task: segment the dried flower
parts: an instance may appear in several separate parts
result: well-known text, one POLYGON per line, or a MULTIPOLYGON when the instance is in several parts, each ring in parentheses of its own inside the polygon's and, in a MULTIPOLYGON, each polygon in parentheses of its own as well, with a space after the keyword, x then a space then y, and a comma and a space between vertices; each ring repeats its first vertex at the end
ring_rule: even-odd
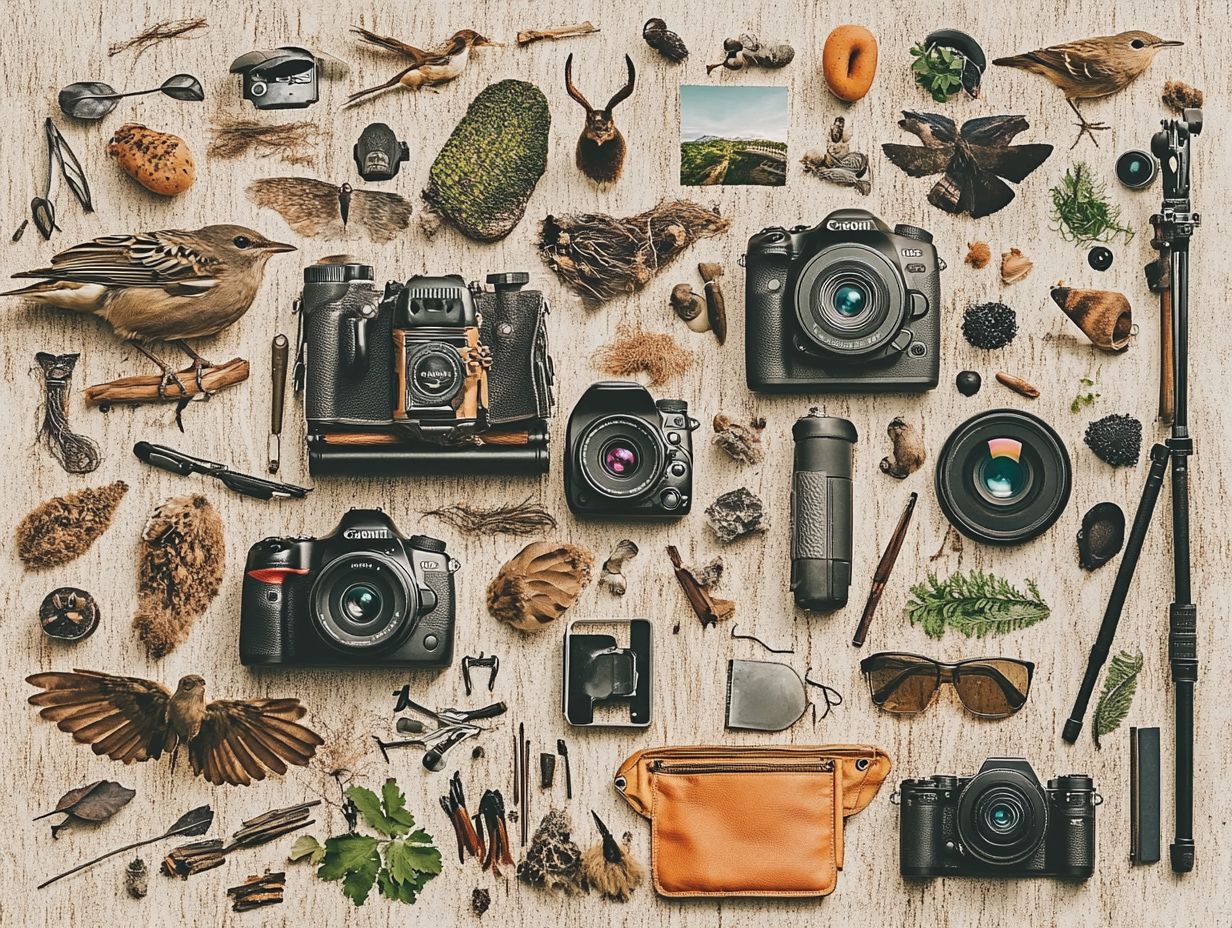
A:
POLYGON ((991 256, 991 251, 989 246, 986 242, 980 241, 968 243, 968 252, 965 258, 965 263, 978 270, 986 267, 990 260, 991 256))

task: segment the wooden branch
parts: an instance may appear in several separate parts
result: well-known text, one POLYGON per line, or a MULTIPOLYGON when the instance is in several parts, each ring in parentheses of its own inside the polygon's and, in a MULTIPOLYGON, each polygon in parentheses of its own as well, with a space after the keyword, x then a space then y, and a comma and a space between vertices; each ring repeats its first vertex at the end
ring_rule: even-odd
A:
POLYGON ((526 29, 518 33, 516 42, 520 47, 544 39, 557 40, 563 38, 580 36, 600 32, 599 28, 587 21, 580 24, 555 27, 543 30, 526 29))
MULTIPOLYGON (((139 404, 164 401, 176 402, 196 396, 199 392, 195 374, 191 367, 177 374, 185 392, 173 381, 165 388, 165 396, 159 396, 160 375, 136 375, 86 387, 84 393, 87 404, 94 407, 119 404, 139 404)), ((240 358, 235 358, 222 365, 205 368, 202 373, 202 383, 207 393, 213 393, 246 380, 249 376, 249 362, 240 358)))
POLYGON ((699 273, 705 283, 705 295, 710 326, 721 346, 726 342, 727 326, 725 299, 721 288, 720 279, 723 275, 723 269, 720 264, 703 262, 698 265, 699 273))

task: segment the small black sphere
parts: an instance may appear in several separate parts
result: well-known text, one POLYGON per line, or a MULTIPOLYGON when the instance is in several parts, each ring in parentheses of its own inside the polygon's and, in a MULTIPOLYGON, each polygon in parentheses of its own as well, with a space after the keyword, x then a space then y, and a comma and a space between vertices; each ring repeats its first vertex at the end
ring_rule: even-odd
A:
POLYGON ((955 383, 958 390, 964 396, 973 396, 980 390, 982 383, 981 375, 977 371, 963 370, 957 375, 955 383))
POLYGON ((1094 269, 1098 271, 1105 271, 1112 266, 1114 258, 1112 251, 1105 246, 1099 245, 1090 249, 1087 257, 1089 265, 1094 269))

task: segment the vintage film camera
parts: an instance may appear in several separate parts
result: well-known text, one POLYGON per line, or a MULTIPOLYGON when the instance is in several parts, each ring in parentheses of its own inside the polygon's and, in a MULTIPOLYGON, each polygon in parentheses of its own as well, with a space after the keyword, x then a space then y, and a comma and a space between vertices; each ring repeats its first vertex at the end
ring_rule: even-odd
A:
POLYGON ((872 214, 856 208, 834 211, 815 227, 767 228, 751 237, 746 256, 746 378, 750 389, 768 392, 916 392, 934 388, 938 383, 940 332, 940 272, 944 267, 926 230, 900 224, 892 231, 872 214))
POLYGON ((230 66, 230 71, 241 75, 243 98, 250 101, 256 109, 291 109, 304 108, 316 103, 319 98, 319 86, 324 63, 311 49, 297 46, 284 46, 274 49, 253 50, 235 59, 230 66))
POLYGON ((899 785, 900 825, 900 869, 906 878, 930 878, 946 876, 1016 877, 1052 877, 1076 881, 1087 880, 1094 872, 1095 838, 1095 808, 1101 801, 1090 776, 1075 774, 1060 776, 1042 785, 1028 762, 1021 758, 989 757, 974 777, 943 775, 905 780, 899 785))
POLYGON ((243 665, 333 666, 446 666, 452 661, 455 614, 454 574, 461 565, 447 554, 445 542, 425 535, 403 536, 382 510, 350 509, 331 535, 320 538, 267 537, 249 550, 243 585, 240 624, 240 654, 243 665))
POLYGON ((619 518, 654 517, 677 518, 691 511, 693 466, 691 434, 700 424, 690 417, 684 400, 653 399, 646 388, 635 382, 613 382, 594 383, 579 400, 569 418, 566 442, 565 489, 568 505, 576 516, 619 518))
POLYGON ((310 468, 314 475, 431 472, 543 473, 548 468, 548 434, 546 420, 553 408, 553 370, 547 344, 547 304, 539 292, 525 289, 526 274, 491 274, 486 278, 491 290, 457 276, 419 276, 376 290, 371 266, 355 263, 320 263, 306 268, 303 295, 297 307, 300 319, 300 350, 295 373, 296 390, 303 390, 310 468))

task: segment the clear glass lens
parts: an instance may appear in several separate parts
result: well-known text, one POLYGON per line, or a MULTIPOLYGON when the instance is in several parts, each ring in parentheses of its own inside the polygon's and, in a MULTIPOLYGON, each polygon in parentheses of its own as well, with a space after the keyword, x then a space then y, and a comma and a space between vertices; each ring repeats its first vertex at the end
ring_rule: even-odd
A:
POLYGON ((602 453, 602 464, 607 473, 614 477, 620 478, 627 477, 634 473, 637 467, 638 457, 636 449, 630 444, 622 441, 614 441, 602 453))
POLYGON ((341 604, 348 617, 356 623, 367 623, 372 621, 380 615, 382 608, 382 599, 378 592, 368 585, 362 584, 356 584, 346 589, 341 598, 341 604))
POLYGON ((842 316, 848 318, 853 318, 859 315, 864 310, 868 303, 868 294, 865 288, 855 284, 846 283, 839 286, 835 291, 833 298, 834 309, 842 316))
POLYGON ((986 452, 977 469, 977 483, 993 500, 1008 501, 1018 497, 1025 489, 1028 482, 1026 469, 1022 459, 1022 442, 1007 438, 996 438, 987 441, 986 452))

